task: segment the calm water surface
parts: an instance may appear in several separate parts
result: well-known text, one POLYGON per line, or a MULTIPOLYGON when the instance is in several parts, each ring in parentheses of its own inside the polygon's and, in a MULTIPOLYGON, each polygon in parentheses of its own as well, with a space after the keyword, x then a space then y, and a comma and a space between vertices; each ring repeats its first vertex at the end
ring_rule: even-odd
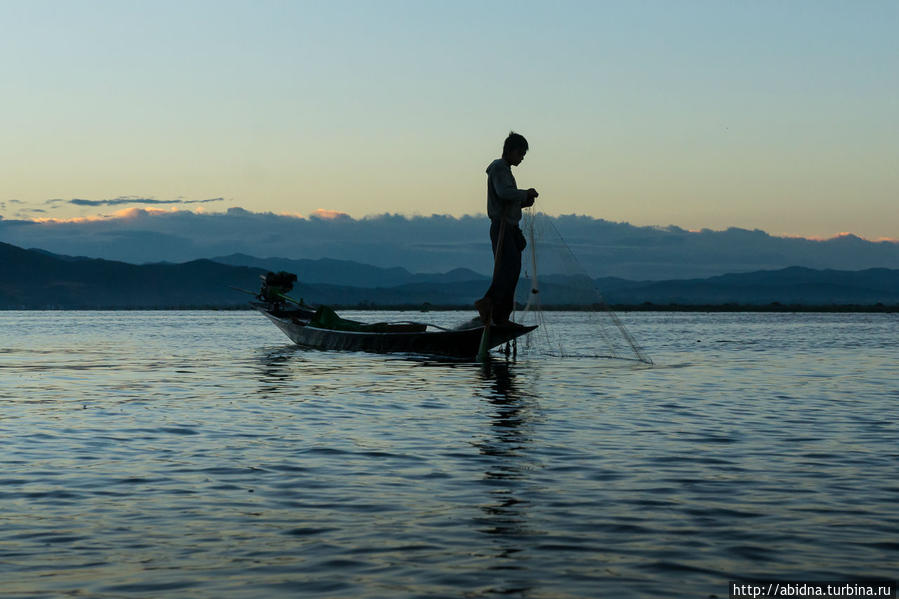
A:
MULTIPOLYGON (((899 569, 899 319, 894 315, 641 313, 621 316, 655 362, 655 367, 588 358, 532 356, 482 365, 410 357, 307 351, 295 347, 261 315, 248 312, 0 312, 0 575, 3 597, 546 597, 727 597, 727 581, 739 577, 825 579, 896 578, 899 569)), ((450 325, 470 314, 376 314, 375 319, 423 318, 450 325)), ((554 328, 564 336, 580 334, 579 314, 553 314, 554 328)), ((599 341, 582 333, 577 347, 599 341)))

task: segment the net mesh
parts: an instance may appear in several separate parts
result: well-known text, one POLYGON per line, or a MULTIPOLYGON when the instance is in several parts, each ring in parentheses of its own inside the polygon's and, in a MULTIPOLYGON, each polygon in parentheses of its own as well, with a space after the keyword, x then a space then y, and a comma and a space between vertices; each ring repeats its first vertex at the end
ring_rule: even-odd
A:
POLYGON ((523 275, 519 285, 518 302, 524 304, 524 309, 516 314, 515 320, 526 325, 538 325, 539 328, 518 342, 517 353, 527 355, 547 355, 561 357, 590 357, 629 360, 652 365, 652 360, 640 346, 621 320, 606 304, 600 292, 552 221, 541 213, 525 210, 522 220, 522 229, 529 242, 522 257, 523 275), (570 309, 566 312, 544 310, 544 305, 570 309), (552 275, 540 274, 540 268, 552 271, 552 275))

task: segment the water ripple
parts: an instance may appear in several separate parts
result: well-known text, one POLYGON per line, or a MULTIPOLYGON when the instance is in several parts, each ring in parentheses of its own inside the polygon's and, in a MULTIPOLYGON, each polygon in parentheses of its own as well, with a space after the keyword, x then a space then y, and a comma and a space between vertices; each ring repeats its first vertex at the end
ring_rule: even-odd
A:
MULTIPOLYGON (((623 319, 657 362, 653 369, 580 358, 548 358, 481 364, 353 353, 310 352, 291 346, 271 324, 252 313, 176 312, 128 313, 0 313, 0 331, 16 331, 0 343, 0 439, 3 443, 0 495, 0 566, 7 596, 198 597, 352 596, 357 597, 722 597, 733 577, 791 578, 894 577, 899 565, 899 453, 894 446, 899 419, 896 321, 871 315, 626 314, 623 319)), ((438 324, 451 324, 458 314, 432 313, 438 324)), ((577 314, 559 314, 563 326, 577 327, 577 314)))

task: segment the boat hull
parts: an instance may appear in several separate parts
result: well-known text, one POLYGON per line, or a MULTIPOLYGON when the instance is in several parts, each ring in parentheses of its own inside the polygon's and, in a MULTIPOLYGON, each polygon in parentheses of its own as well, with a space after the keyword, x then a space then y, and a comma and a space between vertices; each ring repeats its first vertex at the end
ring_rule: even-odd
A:
MULTIPOLYGON (((415 332, 366 332, 346 331, 318 328, 290 318, 277 315, 256 307, 296 344, 305 347, 327 350, 361 351, 379 353, 409 353, 464 358, 473 358, 477 356, 485 326, 450 330, 415 332)), ((505 326, 492 325, 488 334, 488 347, 494 348, 528 333, 538 327, 517 325, 505 326)))

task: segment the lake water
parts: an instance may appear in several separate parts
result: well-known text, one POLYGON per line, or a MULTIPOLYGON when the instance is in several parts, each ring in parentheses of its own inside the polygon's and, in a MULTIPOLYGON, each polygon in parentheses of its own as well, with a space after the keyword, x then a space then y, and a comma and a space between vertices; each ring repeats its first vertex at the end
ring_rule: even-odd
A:
MULTIPOLYGON (((728 581, 740 577, 824 580, 897 577, 899 563, 899 317, 889 314, 755 314, 637 313, 620 315, 656 366, 581 357, 521 356, 513 363, 498 357, 489 366, 411 357, 311 351, 295 348, 267 319, 253 312, 0 312, 0 578, 3 597, 531 597, 728 597, 728 581)), ((560 336, 580 334, 578 345, 599 341, 582 333, 580 314, 548 314, 560 336)), ((353 316, 454 323, 470 313, 349 314, 353 316)))

